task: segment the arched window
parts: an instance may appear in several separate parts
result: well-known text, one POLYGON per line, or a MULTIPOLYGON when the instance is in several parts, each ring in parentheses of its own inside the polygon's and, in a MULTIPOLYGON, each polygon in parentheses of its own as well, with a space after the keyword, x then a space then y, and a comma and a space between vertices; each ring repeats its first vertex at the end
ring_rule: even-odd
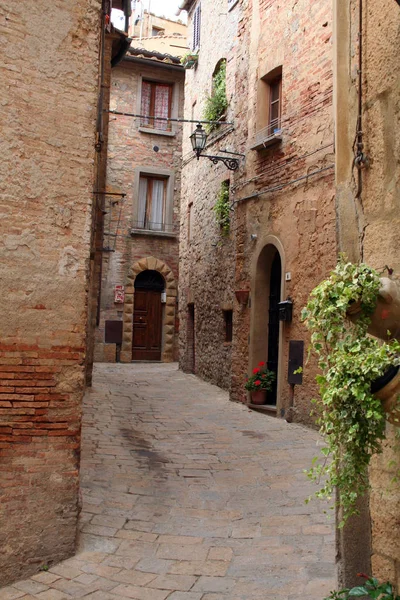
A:
POLYGON ((208 132, 212 131, 218 127, 217 122, 221 120, 225 117, 228 105, 226 90, 226 59, 222 58, 218 62, 214 70, 212 78, 212 86, 211 95, 207 97, 203 116, 204 120, 216 122, 207 126, 208 132))

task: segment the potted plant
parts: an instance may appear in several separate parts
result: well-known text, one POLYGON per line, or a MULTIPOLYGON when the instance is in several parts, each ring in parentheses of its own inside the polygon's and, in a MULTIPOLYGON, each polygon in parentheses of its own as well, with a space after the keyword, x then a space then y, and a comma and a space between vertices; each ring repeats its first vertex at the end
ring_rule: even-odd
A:
POLYGON ((400 596, 397 595, 393 585, 388 582, 384 583, 381 583, 375 578, 361 573, 357 575, 365 579, 364 585, 357 586, 350 589, 346 589, 331 592, 329 596, 324 600, 349 600, 350 598, 359 597, 371 599, 388 600, 400 600, 400 596))
POLYGON ((321 397, 320 401, 314 401, 320 430, 326 441, 326 447, 322 449, 322 460, 316 460, 307 475, 320 485, 324 482, 315 496, 330 499, 334 496, 335 487, 339 488, 338 503, 342 509, 343 519, 339 526, 343 526, 350 515, 356 513, 355 502, 368 488, 368 466, 373 455, 382 451, 382 443, 386 438, 386 421, 385 408, 378 396, 391 398, 391 403, 397 403, 397 368, 400 363, 400 343, 388 334, 386 342, 367 335, 371 316, 375 309, 381 283, 378 273, 365 264, 356 265, 348 262, 342 255, 337 266, 330 276, 313 290, 302 316, 311 332, 311 347, 318 357, 321 373, 317 377, 321 397), (362 310, 354 322, 347 318, 348 308, 359 302, 362 310))
POLYGON ((190 69, 194 67, 197 64, 198 60, 198 54, 195 52, 187 52, 181 59, 181 63, 185 69, 190 69))
POLYGON ((266 403, 267 392, 270 391, 275 380, 275 373, 267 369, 264 362, 260 362, 256 368, 254 368, 251 376, 247 378, 245 385, 245 389, 250 392, 252 404, 262 405, 266 403))

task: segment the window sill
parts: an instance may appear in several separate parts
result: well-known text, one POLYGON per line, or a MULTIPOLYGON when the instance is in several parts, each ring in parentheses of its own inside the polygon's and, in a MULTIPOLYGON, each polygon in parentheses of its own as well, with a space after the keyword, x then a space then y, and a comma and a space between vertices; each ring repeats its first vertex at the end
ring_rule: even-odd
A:
POLYGON ((176 133, 173 131, 168 131, 140 126, 139 128, 139 132, 149 134, 165 136, 170 137, 175 137, 176 133))
POLYGON ((168 232, 152 230, 142 229, 132 228, 130 231, 131 236, 135 236, 137 235, 142 236, 159 237, 175 239, 177 238, 177 234, 172 232, 168 232))
POLYGON ((277 132, 268 136, 260 135, 256 135, 251 144, 250 149, 253 150, 262 150, 281 143, 282 141, 282 132, 277 132))

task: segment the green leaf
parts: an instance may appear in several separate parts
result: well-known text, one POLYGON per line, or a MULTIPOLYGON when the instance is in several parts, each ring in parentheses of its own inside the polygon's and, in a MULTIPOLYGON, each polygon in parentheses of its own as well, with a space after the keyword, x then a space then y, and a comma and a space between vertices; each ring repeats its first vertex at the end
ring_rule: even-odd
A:
POLYGON ((350 590, 348 594, 349 597, 359 597, 368 596, 369 593, 366 587, 362 586, 360 587, 355 587, 350 590))

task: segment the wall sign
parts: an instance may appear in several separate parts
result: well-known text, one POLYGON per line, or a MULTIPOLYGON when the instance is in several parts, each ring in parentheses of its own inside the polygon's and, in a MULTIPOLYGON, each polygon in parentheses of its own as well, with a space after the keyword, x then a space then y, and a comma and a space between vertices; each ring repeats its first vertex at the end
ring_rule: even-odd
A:
POLYGON ((114 303, 118 303, 119 304, 124 303, 125 297, 124 285, 115 285, 114 294, 114 303))

